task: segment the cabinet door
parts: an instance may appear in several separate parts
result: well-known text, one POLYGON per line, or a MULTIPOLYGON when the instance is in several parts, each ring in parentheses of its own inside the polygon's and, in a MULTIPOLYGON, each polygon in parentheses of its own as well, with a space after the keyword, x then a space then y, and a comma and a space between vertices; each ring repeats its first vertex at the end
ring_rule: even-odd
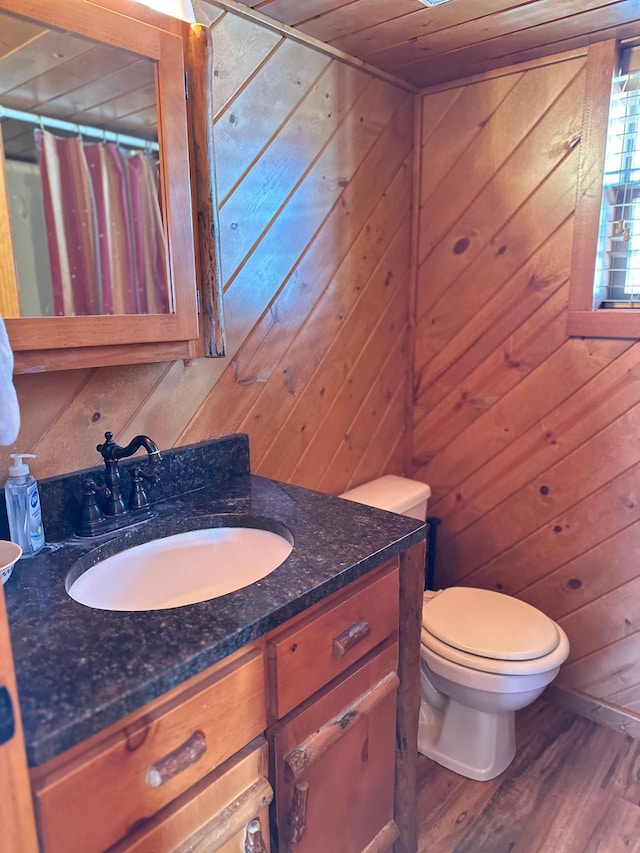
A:
POLYGON ((398 834, 394 821, 394 792, 397 643, 391 641, 366 659, 363 664, 307 702, 267 732, 273 753, 276 802, 275 815, 280 853, 316 853, 321 850, 357 853, 388 850, 398 834))

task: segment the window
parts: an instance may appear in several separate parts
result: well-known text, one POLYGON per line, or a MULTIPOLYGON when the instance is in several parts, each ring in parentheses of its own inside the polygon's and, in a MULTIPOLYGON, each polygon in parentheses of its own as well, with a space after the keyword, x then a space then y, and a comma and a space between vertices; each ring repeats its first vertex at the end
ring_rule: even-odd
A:
POLYGON ((614 79, 609 113, 598 248, 595 278, 595 291, 603 296, 601 306, 610 308, 632 306, 640 308, 640 72, 619 75, 614 79))
POLYGON ((586 90, 580 155, 568 321, 568 333, 572 335, 602 337, 640 338, 640 67, 636 49, 630 49, 619 55, 616 42, 610 41, 590 46, 588 51, 586 90))

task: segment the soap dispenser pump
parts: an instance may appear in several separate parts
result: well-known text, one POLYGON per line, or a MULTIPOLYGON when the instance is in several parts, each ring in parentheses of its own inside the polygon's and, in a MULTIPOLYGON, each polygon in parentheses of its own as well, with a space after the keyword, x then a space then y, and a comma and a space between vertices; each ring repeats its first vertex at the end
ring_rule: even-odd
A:
POLYGON ((10 534, 11 540, 20 546, 23 552, 23 557, 31 557, 41 550, 45 542, 41 514, 40 499, 36 480, 29 472, 29 467, 23 460, 27 458, 35 458, 34 454, 17 454, 9 454, 14 462, 9 468, 9 478, 6 482, 4 488, 10 534))

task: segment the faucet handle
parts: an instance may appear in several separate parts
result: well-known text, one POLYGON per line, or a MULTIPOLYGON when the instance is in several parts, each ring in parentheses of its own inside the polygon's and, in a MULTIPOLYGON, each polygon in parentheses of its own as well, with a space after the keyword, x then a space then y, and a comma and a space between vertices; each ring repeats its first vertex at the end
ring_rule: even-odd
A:
POLYGON ((89 497, 94 495, 98 492, 105 496, 109 496, 111 493, 110 489, 104 484, 98 484, 92 477, 87 477, 82 480, 83 493, 83 497, 89 497))
POLYGON ((140 466, 134 465, 131 470, 132 485, 131 494, 129 502, 129 510, 146 509, 150 508, 151 503, 146 490, 143 484, 143 480, 156 485, 160 480, 159 474, 153 473, 145 473, 140 466))
POLYGON ((131 471, 131 475, 134 482, 137 480, 143 480, 156 485, 160 481, 160 476, 154 472, 149 473, 144 471, 140 465, 133 465, 131 471))
POLYGON ((88 477, 82 480, 82 502, 80 520, 78 535, 94 535, 97 531, 103 519, 103 513, 97 501, 96 493, 100 493, 105 496, 110 496, 111 492, 107 486, 98 484, 93 478, 88 477))

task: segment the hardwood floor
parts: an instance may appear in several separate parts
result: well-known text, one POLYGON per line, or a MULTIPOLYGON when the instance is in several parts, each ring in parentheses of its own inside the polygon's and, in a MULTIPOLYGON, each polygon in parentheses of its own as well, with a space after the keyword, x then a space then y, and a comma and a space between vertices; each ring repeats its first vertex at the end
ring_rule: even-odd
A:
POLYGON ((640 741, 613 730, 607 729, 543 700, 539 700, 517 716, 518 754, 509 769, 494 781, 480 782, 465 779, 421 756, 418 763, 419 805, 419 853, 543 853, 640 853, 640 741))

